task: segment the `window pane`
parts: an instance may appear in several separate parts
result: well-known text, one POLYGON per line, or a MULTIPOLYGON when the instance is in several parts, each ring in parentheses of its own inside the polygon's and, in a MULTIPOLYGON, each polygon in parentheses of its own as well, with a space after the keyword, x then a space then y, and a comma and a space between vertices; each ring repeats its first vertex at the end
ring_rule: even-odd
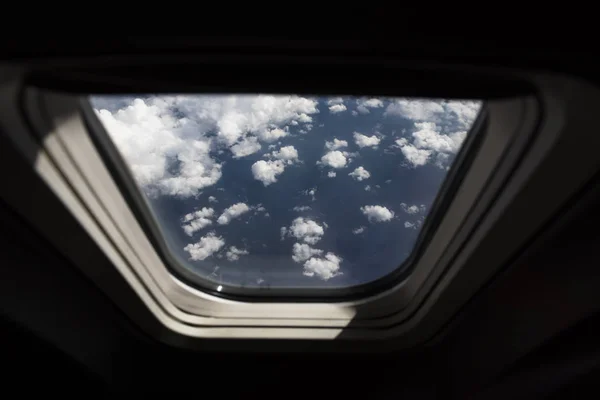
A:
POLYGON ((448 171, 480 109, 481 102, 412 99, 251 95, 185 95, 181 96, 92 97, 91 102, 106 130, 127 163, 134 177, 147 199, 168 249, 183 267, 216 285, 251 288, 342 288, 371 282, 399 268, 410 254, 425 220, 448 171))

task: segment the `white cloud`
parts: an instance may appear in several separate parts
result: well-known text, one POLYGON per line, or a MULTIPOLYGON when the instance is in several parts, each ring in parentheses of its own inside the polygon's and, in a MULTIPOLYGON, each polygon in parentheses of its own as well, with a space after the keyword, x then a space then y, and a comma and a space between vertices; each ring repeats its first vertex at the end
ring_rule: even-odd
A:
POLYGON ((366 227, 364 226, 359 226, 361 227, 352 230, 352 233, 356 235, 361 234, 366 230, 366 227))
POLYGON ((311 277, 316 276, 323 280, 327 280, 341 274, 339 271, 342 259, 329 251, 323 258, 317 257, 312 257, 304 263, 304 268, 303 275, 311 277))
POLYGON ((286 129, 293 121, 308 123, 313 119, 308 115, 318 113, 317 100, 294 96, 269 96, 265 95, 251 96, 194 96, 186 95, 152 97, 125 102, 106 98, 98 98, 93 102, 111 109, 119 107, 115 112, 104 109, 97 110, 100 119, 119 150, 127 161, 138 183, 151 195, 170 195, 184 197, 195 196, 201 189, 215 184, 221 177, 221 164, 211 157, 212 152, 218 153, 228 148, 236 158, 256 152, 259 144, 254 137, 266 142, 274 141, 289 134, 286 129), (115 107, 107 106, 114 103, 115 107))
POLYGON ((411 133, 412 141, 406 138, 396 139, 396 144, 401 150, 409 164, 416 167, 432 163, 443 169, 448 169, 448 163, 451 157, 459 151, 469 129, 477 115, 481 106, 481 102, 473 101, 416 100, 402 99, 390 104, 386 110, 385 115, 397 115, 414 121, 415 130, 411 133))
POLYGON ((259 160, 252 165, 251 170, 253 174, 254 179, 258 180, 262 182, 265 187, 273 183, 277 182, 277 176, 283 173, 285 169, 285 165, 283 161, 279 160, 268 160, 270 161, 259 160))
POLYGON ((390 221, 394 216, 394 212, 385 207, 377 205, 368 205, 360 208, 363 214, 368 218, 370 222, 381 222, 390 221))
POLYGON ((357 168, 352 172, 347 175, 351 176, 354 180, 361 181, 370 178, 371 174, 363 167, 361 166, 357 168))
POLYGON ((400 99, 388 105, 384 113, 384 116, 388 116, 392 115, 396 116, 400 116, 408 119, 426 121, 437 120, 440 114, 444 113, 444 109, 442 105, 439 101, 422 100, 418 99, 414 100, 400 99))
POLYGON ((225 255, 228 260, 233 262, 239 260, 240 256, 249 254, 248 250, 242 249, 238 249, 238 248, 234 246, 230 246, 225 255))
POLYGON ((338 150, 334 150, 336 151, 331 151, 327 153, 321 158, 320 163, 324 165, 332 167, 337 169, 345 167, 347 163, 347 159, 344 153, 338 150))
POLYGON ((288 164, 292 164, 298 160, 298 153, 294 146, 286 146, 281 148, 277 151, 273 151, 271 154, 275 159, 282 160, 288 164))
POLYGON ((186 214, 183 218, 184 223, 182 227, 184 231, 188 236, 192 236, 193 233, 206 227, 212 224, 211 218, 214 216, 214 209, 205 207, 200 210, 190 213, 186 214))
POLYGON ((239 142, 234 145, 230 148, 234 158, 239 158, 247 156, 257 152, 261 149, 261 145, 256 137, 246 137, 239 142))
POLYGON ((379 145, 381 139, 375 135, 371 136, 370 137, 357 132, 354 132, 353 137, 354 135, 355 142, 360 148, 367 147, 375 147, 379 145))
POLYGON ((425 212, 426 208, 424 204, 419 206, 415 205, 410 205, 410 206, 405 203, 401 203, 400 206, 402 210, 408 214, 414 214, 421 213, 425 212))
POLYGON ((383 107, 383 103, 380 99, 374 98, 370 98, 372 99, 359 99, 355 102, 357 102, 357 112, 362 114, 366 114, 370 113, 369 107, 370 108, 378 108, 383 107))
POLYGON ((311 210, 311 207, 309 206, 295 206, 293 209, 293 211, 299 212, 303 212, 306 211, 311 210))
POLYGON ((254 178, 263 182, 264 186, 267 186, 273 183, 277 182, 277 176, 281 174, 285 171, 285 166, 293 164, 298 161, 298 153, 294 146, 285 146, 276 151, 274 151, 270 154, 265 155, 266 157, 270 157, 274 159, 268 161, 260 160, 254 163, 251 168, 254 178))
POLYGON ((294 219, 291 226, 287 229, 282 228, 281 232, 284 237, 286 233, 290 236, 302 241, 306 243, 314 245, 319 241, 324 234, 324 228, 314 221, 307 218, 299 217, 294 219))
POLYGON ((307 260, 316 255, 319 255, 323 253, 323 251, 318 249, 311 248, 308 244, 295 243, 293 246, 292 259, 296 262, 303 262, 307 260))
POLYGON ((327 105, 332 106, 330 105, 343 104, 344 100, 342 97, 334 97, 336 98, 331 98, 327 101, 327 105))
POLYGON ((416 229, 416 224, 408 221, 407 220, 404 224, 404 227, 410 229, 416 229))
POLYGON ((146 102, 138 98, 129 105, 113 113, 107 110, 98 110, 98 115, 111 138, 128 163, 137 182, 151 195, 164 194, 183 197, 193 196, 202 188, 213 185, 221 178, 221 165, 210 157, 212 139, 201 136, 189 137, 185 133, 194 124, 184 119, 178 120, 171 115, 166 103, 160 99, 146 102), (176 160, 179 164, 177 174, 170 173, 169 168, 176 160))
POLYGON ((339 140, 336 138, 334 138, 333 141, 326 141, 325 143, 325 147, 329 150, 337 150, 341 148, 346 147, 348 146, 348 142, 344 140, 339 140))
POLYGON ((401 150, 407 161, 415 167, 420 166, 426 165, 431 155, 431 151, 424 149, 419 149, 413 145, 401 145, 401 150))
POLYGON ((184 250, 190 254, 190 259, 196 261, 203 260, 210 256, 221 249, 224 246, 225 242, 222 237, 218 236, 213 232, 201 238, 199 242, 193 244, 189 244, 184 247, 184 250))
POLYGON ((218 203, 218 200, 213 196, 209 196, 208 199, 209 202, 212 203, 218 203))
POLYGON ((327 175, 329 178, 333 178, 337 176, 335 175, 337 175, 335 171, 329 171, 327 175))
POLYGON ((250 211, 250 207, 246 204, 241 202, 233 205, 224 210, 217 220, 217 223, 221 225, 225 225, 230 223, 232 219, 238 218, 240 216, 250 211))
POLYGON ((366 185, 364 189, 366 191, 371 191, 371 187, 370 185, 366 185))
POLYGON ((435 123, 429 122, 418 122, 414 124, 418 130, 412 133, 413 139, 413 145, 418 148, 425 149, 429 149, 437 152, 454 154, 459 150, 466 136, 466 131, 458 131, 448 135, 439 133, 438 128, 435 123))
POLYGON ((258 136, 260 140, 265 142, 270 143, 274 142, 288 135, 290 133, 287 131, 282 129, 276 128, 272 129, 268 129, 263 131, 258 132, 258 136))
POLYGON ((347 110, 347 107, 343 104, 336 104, 329 106, 329 111, 333 114, 339 113, 347 110))

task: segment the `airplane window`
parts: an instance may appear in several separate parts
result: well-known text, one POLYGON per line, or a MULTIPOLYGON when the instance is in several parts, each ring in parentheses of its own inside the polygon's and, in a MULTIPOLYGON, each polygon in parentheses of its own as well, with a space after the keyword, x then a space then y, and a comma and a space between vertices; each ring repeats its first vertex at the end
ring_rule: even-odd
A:
POLYGON ((113 96, 91 96, 90 101, 105 129, 126 162, 160 229, 161 239, 180 266, 226 293, 227 287, 296 289, 347 288, 372 282, 402 267, 411 253, 440 188, 481 107, 481 102, 472 100, 251 95, 149 95, 135 97, 113 96))

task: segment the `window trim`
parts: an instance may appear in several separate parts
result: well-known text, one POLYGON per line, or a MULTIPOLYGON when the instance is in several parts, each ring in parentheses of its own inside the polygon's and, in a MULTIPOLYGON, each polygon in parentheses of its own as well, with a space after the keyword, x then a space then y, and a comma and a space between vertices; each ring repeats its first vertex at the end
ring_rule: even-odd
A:
MULTIPOLYGON (((191 289, 171 278, 165 280, 175 289, 171 292, 163 291, 146 268, 147 264, 137 262, 126 253, 133 251, 111 236, 115 220, 102 215, 102 207, 96 204, 100 195, 119 202, 137 230, 142 232, 101 162, 98 172, 106 186, 99 195, 82 178, 93 159, 100 160, 91 143, 77 111, 77 102, 68 96, 44 94, 43 99, 23 97, 24 110, 13 110, 6 106, 0 110, 3 121, 9 121, 19 129, 6 130, 22 155, 30 161, 38 178, 42 180, 86 231, 69 239, 51 236, 52 228, 44 219, 30 221, 78 267, 104 290, 108 292, 117 304, 127 309, 133 297, 143 301, 150 313, 160 324, 152 328, 153 336, 187 341, 202 337, 255 338, 350 339, 403 338, 401 346, 425 340, 438 330, 477 290, 497 272, 514 253, 548 218, 548 210, 556 211, 577 188, 599 168, 597 159, 583 159, 574 167, 581 173, 578 180, 558 177, 551 184, 541 179, 537 164, 556 161, 558 144, 568 143, 569 150, 582 133, 576 130, 579 123, 591 117, 585 114, 600 97, 597 89, 566 78, 546 76, 531 76, 531 80, 537 84, 544 118, 527 154, 517 169, 508 168, 500 183, 506 183, 464 248, 453 256, 448 269, 438 267, 420 289, 404 295, 411 298, 410 307, 400 307, 403 297, 391 298, 391 290, 361 301, 333 304, 251 304, 216 298, 191 289), (511 238, 511 252, 496 242, 493 249, 506 259, 496 259, 482 267, 481 261, 490 259, 490 255, 474 257, 473 252, 481 249, 481 243, 503 230, 497 227, 500 216, 504 216, 503 224, 508 224, 505 213, 523 214, 522 206, 533 203, 519 194, 533 182, 544 187, 562 185, 562 195, 550 198, 537 209, 526 210, 537 218, 529 220, 526 227, 511 238), (82 263, 86 256, 77 252, 77 244, 91 239, 111 261, 109 265, 92 259, 88 264, 82 263), (115 275, 110 275, 115 267, 133 290, 114 293, 115 275), (63 142, 65 136, 82 141, 77 144, 63 142), (34 139, 32 131, 51 133, 34 139), (23 120, 31 120, 32 126, 24 126, 23 120), (206 303, 204 308, 198 307, 198 302, 206 303), (83 162, 73 163, 72 156, 83 162), (42 108, 39 101, 46 102, 42 108)), ((524 142, 536 130, 534 125, 526 126, 521 125, 515 136, 524 142)), ((2 88, 11 93, 2 95, 18 98, 21 87, 2 88)), ((139 323, 144 317, 127 313, 139 323)), ((409 286, 404 283, 393 288, 398 291, 409 286)), ((134 239, 143 241, 145 237, 132 235, 134 239)), ((491 111, 492 124, 497 111, 491 111)), ((137 256, 157 257, 142 253, 137 256)))
POLYGON ((89 101, 83 97, 80 104, 83 121, 97 150, 105 162, 112 177, 123 194, 132 211, 158 253, 163 263, 177 279, 210 295, 236 301, 267 302, 345 302, 362 299, 392 288, 411 274, 421 254, 425 252, 428 240, 434 233, 447 210, 464 175, 468 170, 486 131, 487 113, 484 103, 469 131, 464 143, 451 166, 434 200, 409 257, 391 272, 373 281, 354 286, 337 288, 269 288, 265 290, 258 288, 240 288, 212 282, 186 268, 171 252, 158 222, 145 195, 135 180, 129 166, 122 156, 94 111, 89 101), (217 290, 220 285, 223 290, 217 290))
MULTIPOLYGON (((169 274, 137 220, 131 213, 122 193, 114 182, 104 162, 98 154, 85 126, 78 99, 44 93, 36 101, 41 101, 48 115, 72 115, 69 125, 58 121, 40 131, 54 130, 57 134, 57 142, 47 141, 48 150, 55 154, 54 161, 72 176, 68 179, 73 181, 77 175, 84 185, 76 184, 81 194, 87 196, 86 204, 96 203, 94 214, 105 213, 106 225, 112 228, 111 236, 118 236, 118 231, 131 233, 122 235, 120 240, 130 243, 121 249, 132 264, 138 263, 136 270, 144 268, 151 278, 154 286, 163 292, 176 307, 191 314, 186 320, 191 323, 199 322, 195 316, 226 318, 230 324, 248 323, 245 318, 262 318, 267 313, 272 318, 283 319, 290 315, 310 314, 314 318, 327 321, 334 326, 344 326, 352 315, 353 322, 356 313, 367 312, 368 317, 359 324, 367 326, 379 325, 388 320, 396 322, 403 315, 420 288, 437 265, 450 239, 454 238, 465 216, 471 214, 470 219, 477 220, 481 216, 471 213, 472 205, 477 201, 479 190, 493 174, 491 169, 479 168, 481 163, 489 164, 490 160, 501 159, 506 149, 512 142, 505 132, 499 132, 494 136, 494 126, 490 125, 490 131, 484 137, 481 149, 475 156, 472 167, 463 179, 462 188, 451 203, 460 203, 462 211, 459 215, 451 206, 429 244, 437 247, 437 252, 427 251, 419 261, 412 274, 392 288, 369 297, 354 301, 298 304, 292 303, 258 303, 218 298, 188 285, 169 274), (464 190, 472 175, 477 176, 476 190, 464 190), (89 183, 93 179, 102 186, 94 187, 89 183), (445 228, 446 221, 451 217, 453 221, 445 228), (152 254, 151 258, 147 257, 142 261, 142 255, 152 254), (69 171, 69 167, 79 171, 69 171), (465 205, 465 197, 470 198, 465 205), (498 144, 504 139, 503 145, 498 144)), ((508 101, 508 115, 519 115, 520 109, 526 103, 535 108, 535 100, 528 101, 518 100, 514 102, 508 101)), ((515 129, 522 120, 513 117, 512 135, 519 133, 515 129)), ((490 103, 490 109, 496 108, 495 103, 490 103)), ((505 128, 507 124, 504 120, 500 127, 505 128)), ((533 132, 533 125, 526 130, 533 132)))

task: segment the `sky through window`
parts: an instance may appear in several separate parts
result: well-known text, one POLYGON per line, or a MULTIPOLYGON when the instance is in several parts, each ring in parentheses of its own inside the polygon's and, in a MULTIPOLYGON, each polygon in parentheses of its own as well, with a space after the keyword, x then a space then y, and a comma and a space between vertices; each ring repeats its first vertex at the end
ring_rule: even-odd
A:
POLYGON ((216 284, 247 287, 300 288, 326 288, 347 287, 370 282, 391 272, 402 264, 411 252, 424 221, 450 167, 481 107, 481 102, 390 98, 322 97, 254 95, 183 95, 130 97, 94 96, 90 101, 106 130, 127 163, 137 183, 147 198, 169 249, 185 268, 216 284))

